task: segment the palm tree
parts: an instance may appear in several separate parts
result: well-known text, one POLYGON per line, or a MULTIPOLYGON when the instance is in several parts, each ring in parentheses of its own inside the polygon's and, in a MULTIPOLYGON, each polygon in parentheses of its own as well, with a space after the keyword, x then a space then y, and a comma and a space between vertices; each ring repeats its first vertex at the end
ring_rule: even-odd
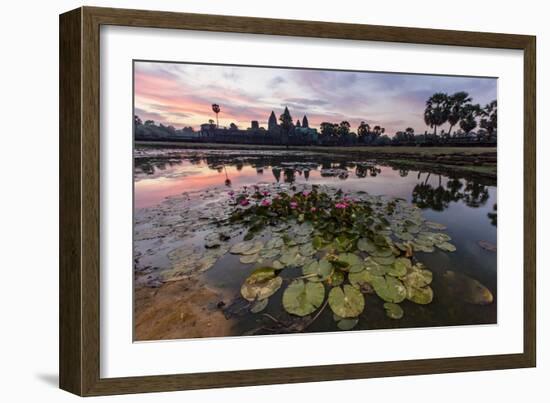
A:
POLYGON ((426 104, 426 108, 424 114, 424 120, 427 125, 434 129, 434 137, 437 136, 437 127, 442 125, 447 121, 449 113, 449 98, 447 94, 443 93, 435 93, 427 100, 426 104))
POLYGON ((478 104, 474 105, 468 104, 463 107, 461 115, 461 119, 459 124, 462 130, 467 134, 477 127, 477 123, 476 118, 481 110, 478 104))
POLYGON ((216 127, 219 128, 219 126, 218 115, 221 110, 219 105, 217 104, 212 104, 212 109, 213 111, 216 115, 216 127))
POLYGON ((449 97, 449 111, 447 119, 448 123, 450 124, 448 133, 448 137, 450 137, 452 128, 459 122, 462 115, 464 106, 468 103, 472 101, 472 99, 467 92, 461 91, 457 92, 449 97))

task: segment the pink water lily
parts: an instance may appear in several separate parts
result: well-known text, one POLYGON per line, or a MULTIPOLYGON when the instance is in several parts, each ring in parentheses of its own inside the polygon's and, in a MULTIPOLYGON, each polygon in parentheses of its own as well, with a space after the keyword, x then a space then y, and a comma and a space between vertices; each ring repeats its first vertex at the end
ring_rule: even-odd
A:
POLYGON ((336 203, 335 206, 335 208, 340 209, 344 209, 348 207, 348 204, 344 203, 336 203))
POLYGON ((312 212, 316 212, 317 210, 317 208, 315 207, 311 207, 310 211, 312 212))
POLYGON ((305 191, 302 193, 304 197, 308 197, 310 193, 311 192, 305 191))
POLYGON ((265 200, 262 200, 261 205, 266 207, 269 206, 270 206, 271 202, 267 199, 263 199, 265 200))
POLYGON ((248 199, 244 198, 246 199, 242 199, 239 203, 241 206, 245 206, 249 205, 249 203, 248 199))
POLYGON ((296 209, 298 207, 298 203, 294 201, 292 201, 290 202, 290 206, 292 209, 296 209))
POLYGON ((269 196, 270 193, 267 191, 265 191, 261 194, 263 194, 263 196, 269 196))

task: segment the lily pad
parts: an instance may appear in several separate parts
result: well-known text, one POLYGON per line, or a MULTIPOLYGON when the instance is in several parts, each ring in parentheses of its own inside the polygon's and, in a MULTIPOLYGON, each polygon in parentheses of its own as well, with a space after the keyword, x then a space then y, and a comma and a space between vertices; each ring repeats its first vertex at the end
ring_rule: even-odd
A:
POLYGON ((326 280, 331 274, 333 270, 332 264, 328 260, 324 258, 318 261, 314 260, 308 264, 302 267, 302 271, 303 275, 307 277, 308 280, 314 282, 318 282, 326 280))
POLYGON ((267 249, 276 249, 281 248, 284 246, 284 242, 282 238, 278 237, 274 237, 267 241, 265 247, 267 249))
POLYGON ((247 301, 254 301, 267 298, 274 294, 281 286, 283 281, 281 277, 276 275, 275 269, 270 267, 264 267, 256 270, 246 279, 241 287, 241 294, 247 301))
POLYGON ((331 289, 328 299, 329 304, 333 312, 337 315, 343 318, 354 318, 360 315, 363 311, 365 307, 365 303, 363 295, 357 289, 350 285, 346 284, 342 287, 335 287, 331 289))
POLYGON ((297 279, 292 281, 288 287, 284 290, 282 301, 284 308, 288 313, 302 317, 310 314, 320 307, 324 301, 325 291, 323 284, 320 282, 311 282, 300 279, 297 279))
POLYGON ((358 324, 359 320, 358 318, 344 318, 338 321, 337 322, 337 326, 340 330, 345 331, 347 331, 352 329, 358 324))
POLYGON ((261 241, 257 241, 253 243, 251 247, 242 252, 241 253, 241 254, 246 255, 251 255, 259 253, 262 250, 263 246, 263 242, 261 241))
POLYGON ((279 255, 280 253, 280 249, 265 249, 265 248, 260 251, 260 255, 262 258, 269 259, 273 258, 279 255))
POLYGON ((402 308, 397 304, 389 302, 385 302, 383 306, 386 312, 386 314, 389 318, 394 319, 400 319, 403 317, 404 313, 402 308))
POLYGON ((339 286, 344 282, 345 278, 345 276, 343 272, 339 270, 335 269, 330 276, 326 279, 326 283, 329 285, 334 287, 339 286))
POLYGON ((374 258, 369 256, 365 260, 364 264, 365 268, 370 274, 375 275, 379 275, 379 276, 387 274, 391 267, 386 265, 382 265, 374 260, 374 258))
POLYGON ((299 250, 300 255, 305 256, 307 257, 312 256, 316 253, 316 250, 312 244, 313 243, 306 243, 302 245, 299 250))
POLYGON ((375 244, 366 238, 360 238, 357 242, 357 248, 361 251, 365 252, 370 253, 374 252, 377 248, 375 244))
POLYGON ((391 248, 385 247, 378 247, 378 248, 370 254, 374 257, 389 257, 393 256, 393 252, 391 248))
POLYGON ((452 244, 448 242, 443 242, 439 243, 436 243, 435 246, 444 251, 451 252, 452 252, 456 251, 456 247, 452 244))
POLYGON ((230 250, 230 253, 235 254, 242 254, 247 251, 253 248, 255 244, 254 242, 248 241, 242 241, 232 246, 230 250))
POLYGON ((260 255, 258 254, 255 254, 251 255, 244 255, 239 258, 240 262, 244 264, 248 264, 255 263, 260 259, 260 255))
POLYGON ((375 277, 372 282, 372 285, 377 295, 382 299, 387 302, 400 303, 406 298, 407 294, 407 290, 401 281, 391 276, 384 276, 382 277, 375 277))
POLYGON ((349 281, 352 286, 360 287, 364 285, 364 284, 368 284, 371 285, 376 276, 377 277, 381 277, 383 276, 372 274, 370 271, 366 270, 360 271, 362 272, 349 273, 348 278, 349 281))
POLYGON ((447 227, 443 224, 431 221, 425 221, 424 224, 427 227, 434 230, 445 230, 447 227))
POLYGON ((401 257, 396 259, 393 263, 392 268, 388 271, 387 275, 388 274, 395 277, 401 277, 407 274, 407 270, 411 268, 412 266, 410 259, 409 259, 401 257))
POLYGON ((337 260, 341 269, 345 271, 352 272, 358 272, 364 270, 364 263, 362 259, 358 255, 351 253, 343 253, 337 256, 337 260))
POLYGON ((428 304, 432 302, 433 298, 433 289, 429 286, 421 287, 407 286, 407 299, 417 304, 428 304))
POLYGON ((267 307, 269 300, 270 299, 266 298, 261 300, 260 300, 253 303, 250 308, 250 312, 253 313, 257 313, 261 312, 267 307))
POLYGON ((384 266, 392 265, 395 261, 395 257, 392 255, 393 256, 383 257, 373 256, 373 260, 377 263, 384 266))

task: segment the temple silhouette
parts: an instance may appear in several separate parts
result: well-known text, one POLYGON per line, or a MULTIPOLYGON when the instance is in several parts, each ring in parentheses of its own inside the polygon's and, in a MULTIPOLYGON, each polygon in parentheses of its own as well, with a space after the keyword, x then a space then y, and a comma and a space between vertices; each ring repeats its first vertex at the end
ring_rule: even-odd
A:
POLYGON ((305 114, 300 122, 299 119, 293 122, 289 111, 286 106, 281 117, 285 117, 288 121, 286 126, 276 118, 275 111, 272 111, 268 119, 267 129, 260 126, 257 120, 252 120, 249 127, 243 130, 232 124, 228 127, 218 127, 211 122, 202 124, 199 131, 195 133, 193 137, 212 142, 216 142, 246 144, 281 144, 304 145, 317 144, 319 140, 318 130, 314 128, 310 128, 307 116, 305 114))

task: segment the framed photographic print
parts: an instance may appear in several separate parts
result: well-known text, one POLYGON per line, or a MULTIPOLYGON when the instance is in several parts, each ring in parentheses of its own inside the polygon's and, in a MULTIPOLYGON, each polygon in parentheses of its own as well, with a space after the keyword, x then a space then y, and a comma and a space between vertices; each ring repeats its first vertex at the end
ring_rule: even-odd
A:
POLYGON ((535 366, 535 37, 531 36, 83 7, 60 16, 60 387, 82 396, 530 367, 535 366))

